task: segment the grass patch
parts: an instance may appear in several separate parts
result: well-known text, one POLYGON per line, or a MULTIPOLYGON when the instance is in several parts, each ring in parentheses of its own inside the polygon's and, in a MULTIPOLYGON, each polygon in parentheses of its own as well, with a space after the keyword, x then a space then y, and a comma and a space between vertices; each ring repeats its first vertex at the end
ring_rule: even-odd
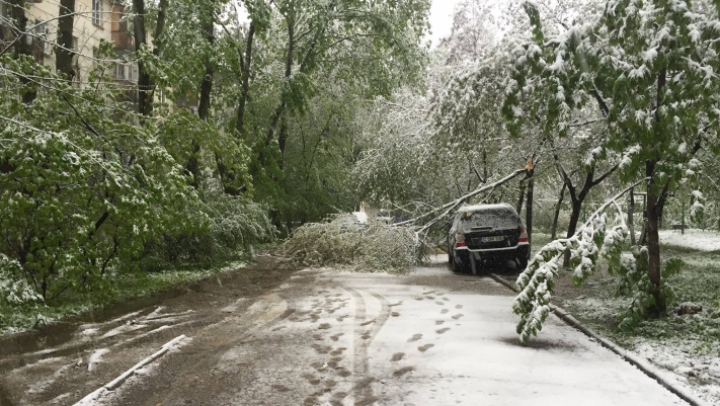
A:
POLYGON ((110 289, 96 289, 92 291, 74 291, 46 304, 27 304, 15 306, 0 303, 0 334, 6 334, 22 332, 74 316, 79 316, 88 312, 101 309, 114 303, 133 298, 145 297, 183 283, 193 283, 212 276, 232 271, 243 266, 244 262, 230 262, 221 266, 205 269, 189 268, 156 272, 140 272, 117 275, 114 279, 114 286, 110 289))

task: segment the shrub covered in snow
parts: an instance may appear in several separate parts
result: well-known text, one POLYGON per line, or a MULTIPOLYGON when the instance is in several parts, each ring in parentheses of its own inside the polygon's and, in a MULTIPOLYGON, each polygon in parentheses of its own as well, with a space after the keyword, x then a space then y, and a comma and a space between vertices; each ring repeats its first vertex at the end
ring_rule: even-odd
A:
POLYGON ((411 266, 420 262, 426 254, 426 247, 411 228, 376 223, 358 224, 349 216, 342 215, 322 223, 311 223, 299 227, 285 243, 286 252, 302 266, 347 266, 354 270, 370 272, 385 271, 392 273, 403 273, 408 271, 411 266))

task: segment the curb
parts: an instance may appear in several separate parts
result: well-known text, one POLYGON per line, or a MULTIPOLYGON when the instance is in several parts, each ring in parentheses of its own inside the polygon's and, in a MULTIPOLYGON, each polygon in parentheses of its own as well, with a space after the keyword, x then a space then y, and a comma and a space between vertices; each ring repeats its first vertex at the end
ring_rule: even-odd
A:
MULTIPOLYGON (((583 325, 576 319, 560 307, 550 304, 550 308, 557 317, 570 326, 575 328, 596 341, 606 348, 618 355, 624 360, 634 366, 668 390, 692 406, 708 406, 710 405, 684 389, 675 385, 660 375, 658 369, 645 360, 626 350, 597 333, 593 330, 583 325)), ((512 284, 494 273, 488 274, 492 279, 515 292, 518 293, 517 288, 512 284)))

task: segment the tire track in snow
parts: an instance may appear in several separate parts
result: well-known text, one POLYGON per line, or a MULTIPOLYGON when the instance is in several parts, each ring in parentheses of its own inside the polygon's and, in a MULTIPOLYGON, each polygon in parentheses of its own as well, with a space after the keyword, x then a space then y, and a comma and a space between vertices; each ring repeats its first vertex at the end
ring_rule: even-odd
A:
POLYGON ((369 332, 363 328, 367 317, 367 306, 365 300, 360 292, 354 288, 346 287, 345 289, 350 292, 354 299, 356 304, 355 309, 355 321, 356 319, 355 335, 353 345, 354 349, 353 370, 355 378, 355 384, 353 388, 354 396, 356 400, 356 404, 372 404, 376 399, 373 394, 372 383, 375 379, 369 376, 369 361, 368 350, 374 339, 389 318, 390 314, 390 305, 388 300, 384 297, 376 293, 368 293, 380 302, 381 308, 369 332))

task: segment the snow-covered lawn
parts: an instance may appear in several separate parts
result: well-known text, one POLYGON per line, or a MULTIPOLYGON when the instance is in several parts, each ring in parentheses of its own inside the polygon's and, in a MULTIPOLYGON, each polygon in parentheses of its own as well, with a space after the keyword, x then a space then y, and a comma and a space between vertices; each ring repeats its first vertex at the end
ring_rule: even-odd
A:
POLYGON ((694 249, 701 251, 716 251, 720 250, 720 233, 716 231, 705 231, 697 229, 686 229, 683 235, 680 230, 663 230, 659 231, 661 244, 694 249))
MULTIPOLYGON (((704 235, 700 230, 686 234, 686 242, 679 239, 667 245, 690 247, 687 244, 706 247, 707 251, 686 252, 682 251, 676 254, 687 264, 680 274, 667 281, 676 293, 678 302, 692 302, 702 306, 703 310, 698 314, 680 316, 673 311, 666 317, 642 322, 634 333, 623 333, 617 330, 616 316, 630 303, 627 298, 615 298, 613 294, 613 279, 601 273, 580 289, 561 287, 556 296, 559 304, 572 314, 625 348, 634 352, 654 364, 667 379, 687 388, 710 404, 720 405, 720 255, 712 251, 712 238, 695 238, 704 235)), ((564 279, 560 284, 568 284, 564 279)), ((707 237, 713 236, 707 232, 707 237)))

